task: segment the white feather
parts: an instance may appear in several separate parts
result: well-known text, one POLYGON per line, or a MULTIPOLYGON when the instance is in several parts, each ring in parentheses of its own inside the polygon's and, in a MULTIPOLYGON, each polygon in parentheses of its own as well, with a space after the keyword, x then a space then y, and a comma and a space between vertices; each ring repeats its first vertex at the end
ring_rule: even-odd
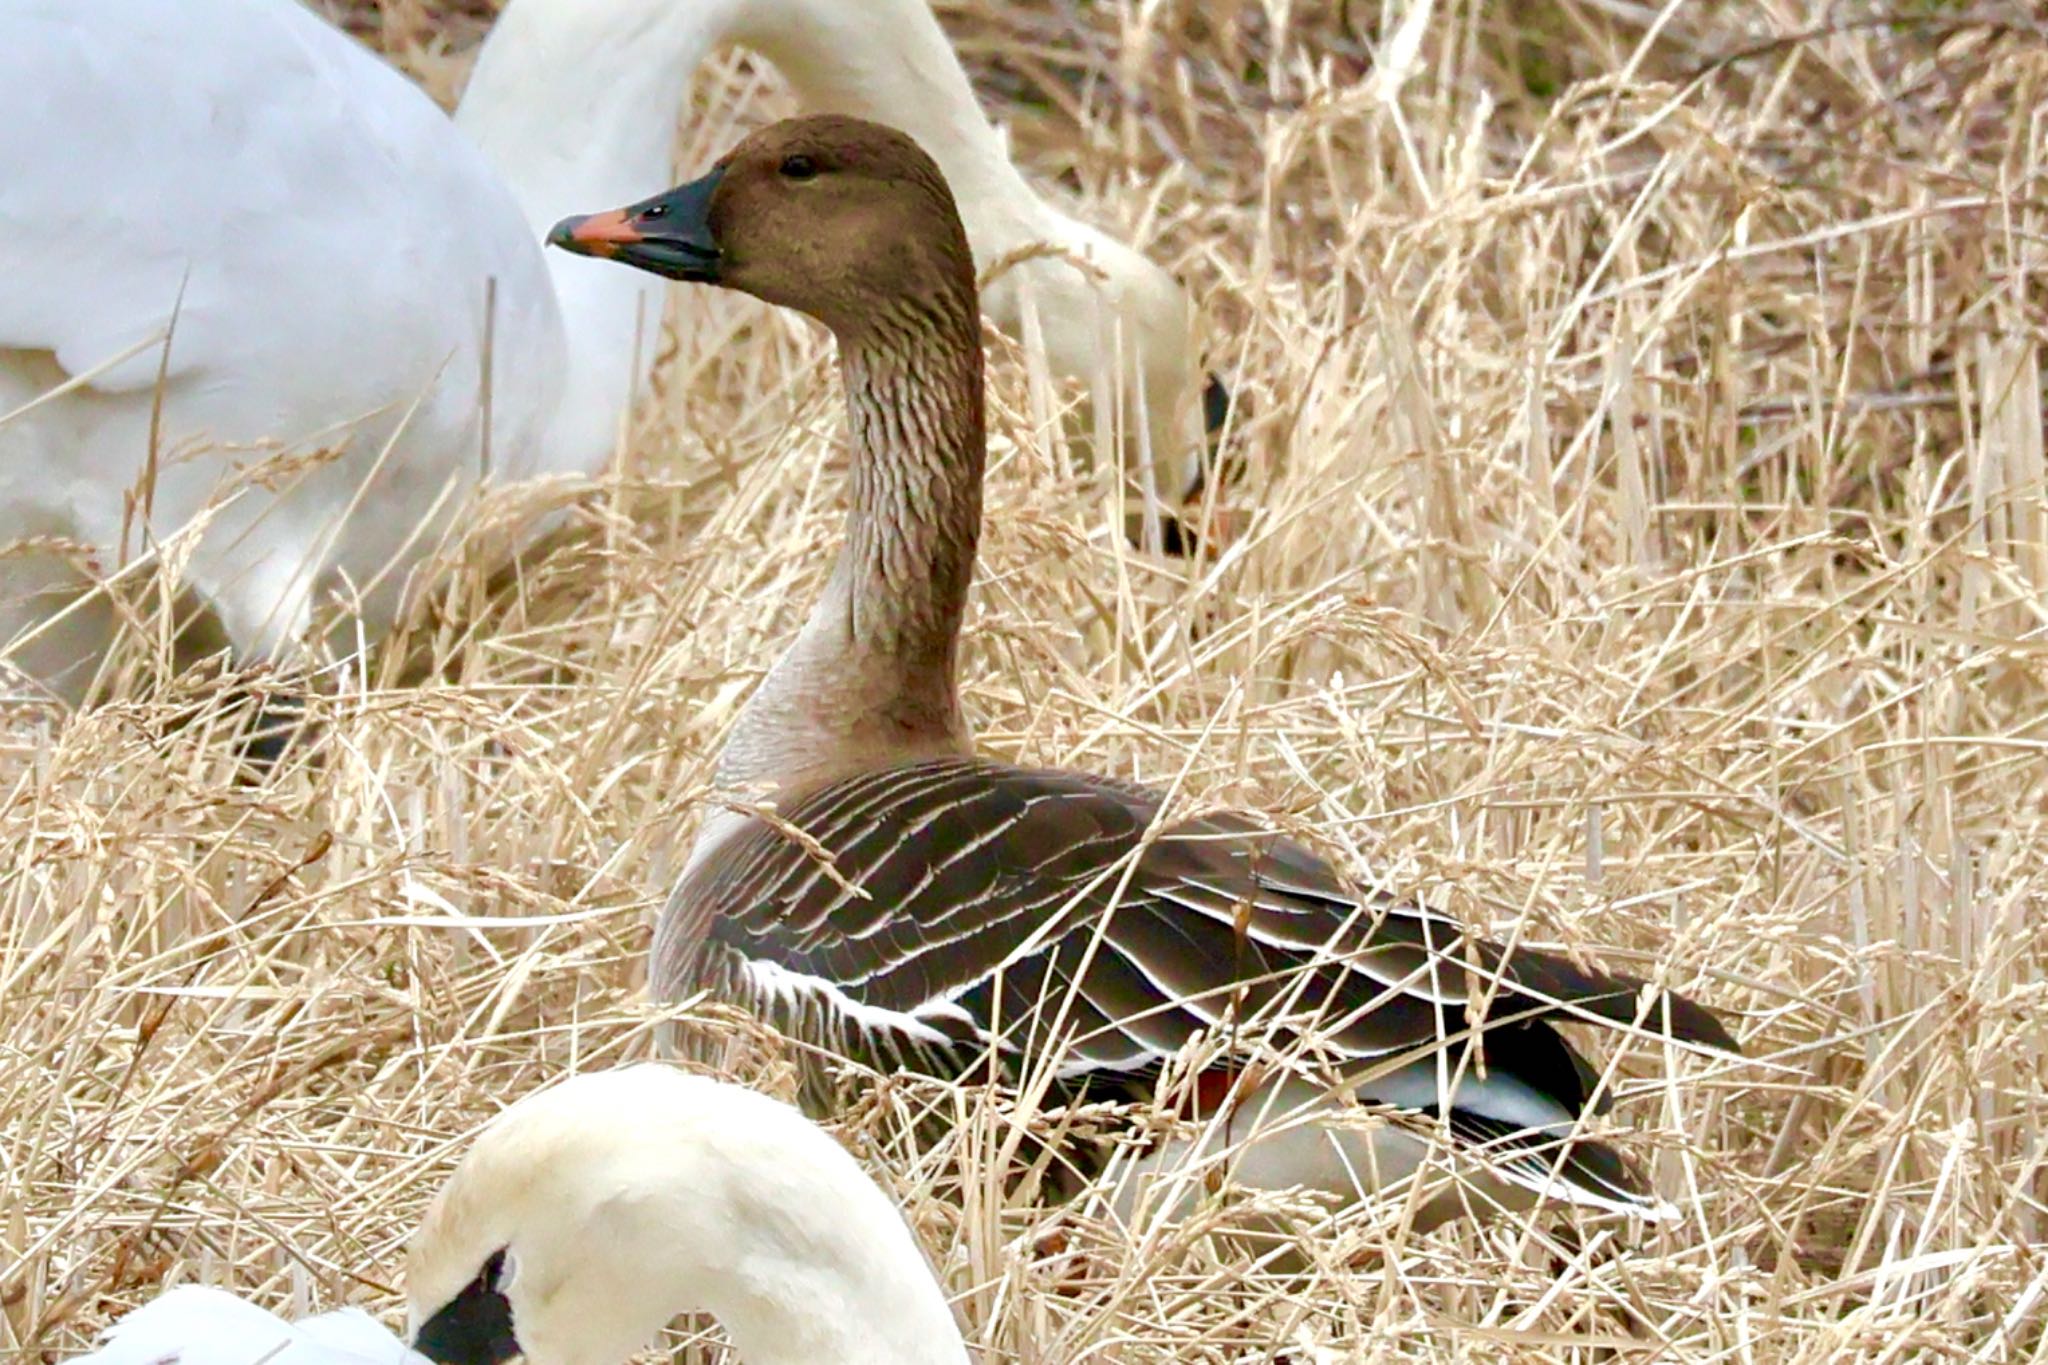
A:
POLYGON ((399 1338, 361 1310, 345 1309, 290 1323, 224 1290, 208 1286, 184 1285, 170 1290, 115 1322, 95 1351, 79 1359, 78 1365, 426 1365, 399 1338))
POLYGON ((407 1280, 415 1331, 451 1302, 490 1253, 503 1247, 520 1267, 505 1291, 517 1340, 534 1365, 620 1361, 644 1347, 679 1313, 708 1312, 723 1324, 746 1365, 853 1362, 894 1365, 966 1365, 966 1352, 946 1298, 900 1212, 843 1147, 789 1106, 737 1086, 654 1064, 580 1075, 521 1101, 492 1123, 460 1164, 408 1252, 407 1280))
MULTIPOLYGON (((868 1361, 904 1365, 966 1365, 967 1355, 949 1304, 900 1212, 843 1147, 792 1108, 739 1086, 653 1064, 575 1076, 514 1104, 489 1125, 454 1172, 409 1251, 407 1273, 412 1335, 458 1297, 495 1252, 519 1269, 501 1279, 518 1345, 535 1365, 625 1360, 681 1313, 709 1312, 721 1321, 749 1365, 868 1361)), ((432 1365, 368 1315, 352 1308, 291 1323, 217 1288, 182 1285, 121 1318, 77 1365, 432 1365)))
POLYGON ((821 1001, 833 1012, 862 1029, 881 1036, 899 1034, 925 1044, 946 1046, 952 1041, 946 1033, 926 1021, 926 1017, 962 1020, 966 1013, 947 1000, 936 1000, 920 1007, 918 1013, 907 1013, 857 1001, 833 981, 789 969, 763 958, 745 958, 743 970, 764 999, 793 1008, 808 996, 821 1001))
MULTIPOLYGON (((1176 1136, 1147 1150, 1120 1152, 1102 1182, 1112 1211, 1123 1222, 1179 1221, 1207 1194, 1207 1179, 1221 1172, 1244 1187, 1263 1189, 1305 1188, 1331 1194, 1346 1202, 1372 1200, 1398 1209, 1413 1180, 1426 1184, 1411 1225, 1423 1232, 1468 1211, 1527 1210, 1540 1198, 1625 1213, 1656 1222, 1676 1214, 1669 1204, 1612 1198, 1578 1184, 1535 1175, 1432 1138, 1426 1130, 1368 1115, 1343 1112, 1326 1088, 1293 1078, 1283 1078, 1255 1087, 1227 1111, 1209 1117, 1191 1134, 1176 1136)), ((1540 1130, 1562 1136, 1572 1130, 1570 1116, 1542 1096, 1511 1094, 1519 1085, 1491 1093, 1493 1077, 1480 1086, 1468 1079, 1458 1087, 1459 1104, 1513 1122, 1541 1118, 1540 1130), (1479 1090, 1489 1090, 1485 1105, 1472 1103, 1479 1090)), ((1411 1107, 1434 1100, 1436 1087, 1424 1066, 1394 1072, 1395 1087, 1372 1082, 1359 1088, 1384 1104, 1411 1107)))
MULTIPOLYGON (((15 660, 62 693, 82 696, 115 618, 90 600, 48 625, 82 591, 162 544, 245 659, 276 655, 300 639, 325 594, 357 599, 373 636, 400 610, 411 575, 459 521, 487 463, 498 481, 594 473, 609 457, 659 324, 658 279, 539 248, 539 235, 561 215, 617 207, 668 185, 674 121, 692 70, 713 47, 737 38, 780 61, 806 107, 842 109, 902 125, 929 145, 959 190, 977 255, 986 262, 1039 240, 1088 252, 1104 281, 1051 261, 1027 266, 994 290, 991 307, 1015 320, 1014 292, 1028 281, 1069 319, 1046 337, 1054 366, 1088 375, 1108 359, 1101 337, 1121 329, 1142 358, 1126 387, 1153 395, 1196 386, 1184 294, 1162 270, 1040 201, 1011 166, 924 0, 607 0, 512 0, 486 45, 454 122, 397 72, 291 0, 7 0, 0 16, 0 260, 0 540, 39 536, 78 545, 0 560, 0 647, 26 629, 46 628, 15 660), (340 452, 269 487, 245 485, 240 469, 278 453, 340 452), (187 544, 173 539, 239 485, 187 544)), ((1163 426, 1150 443, 1180 450, 1163 426)))

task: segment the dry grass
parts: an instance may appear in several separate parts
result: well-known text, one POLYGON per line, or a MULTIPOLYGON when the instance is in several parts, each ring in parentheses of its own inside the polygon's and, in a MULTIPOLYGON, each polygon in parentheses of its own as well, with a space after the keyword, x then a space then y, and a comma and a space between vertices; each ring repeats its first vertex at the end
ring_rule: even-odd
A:
MULTIPOLYGON (((1398 1223, 1335 1227, 1295 1199, 1305 1274, 1248 1273, 1209 1228, 1243 1221, 1227 1201, 1182 1233, 1133 1241, 1081 1221, 1050 1242, 982 1178, 988 1123, 941 1151, 875 1163, 907 1200, 988 1360, 2023 1361, 2048 1353, 2048 838, 2048 561, 2041 450, 2048 52, 2034 20, 1926 2, 1893 15, 1813 5, 1444 4, 1404 39, 1401 9, 967 2, 944 13, 1036 172, 1069 177, 1092 214, 1180 264, 1214 320, 1215 358, 1242 396, 1229 502, 1251 525, 1218 559, 1193 567, 1147 563, 1116 536, 1116 499, 1048 422, 1043 368, 1001 346, 990 523, 968 645, 969 701, 992 751, 1176 782, 1191 801, 1261 804, 1349 863, 1468 917, 1664 977, 1740 1018, 1746 1062, 1630 1060, 1623 1120, 1685 1220, 1651 1232, 1560 1219, 1404 1237, 1398 1223)), ((640 957, 722 728, 816 588, 836 524, 836 400, 825 341, 788 317, 695 293, 619 474, 580 494, 573 526, 507 576, 459 563, 444 597, 369 676, 334 679, 318 758, 246 787, 208 723, 172 731, 139 645, 126 701, 83 716, 25 716, 6 732, 0 954, 0 1339, 13 1353, 61 1353, 170 1278, 218 1278, 273 1302, 392 1304, 400 1242, 468 1130, 506 1100, 565 1071, 647 1051, 640 957)), ((389 0, 354 16, 446 89, 482 6, 389 0)), ((848 1124, 849 1141, 879 1152, 914 1093, 894 1086, 848 1124)), ((778 106, 731 62, 699 84, 749 92, 753 120, 778 106)), ((730 138, 724 115, 688 125, 692 158, 730 138)))

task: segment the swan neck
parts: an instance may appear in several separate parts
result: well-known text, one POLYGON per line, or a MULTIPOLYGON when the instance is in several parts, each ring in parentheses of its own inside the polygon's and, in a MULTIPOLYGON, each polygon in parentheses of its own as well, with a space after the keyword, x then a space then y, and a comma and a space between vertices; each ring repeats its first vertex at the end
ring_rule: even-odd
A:
MULTIPOLYGON (((619 0, 600 6, 584 0, 511 0, 481 49, 454 118, 508 185, 536 241, 561 217, 632 202, 672 183, 676 120, 696 67, 727 35, 738 0, 619 0)), ((610 452, 657 352, 665 285, 658 277, 557 251, 545 252, 564 329, 568 358, 561 404, 547 441, 588 468, 610 452)))
POLYGON ((584 0, 510 0, 493 26, 479 53, 454 119, 485 151, 517 196, 533 228, 543 231, 564 216, 640 199, 670 183, 677 117, 698 64, 727 38, 741 0, 613 0, 598 6, 584 0))
POLYGON ((938 163, 979 242, 990 228, 974 219, 1011 214, 1036 221, 1043 207, 1010 160, 1004 143, 986 117, 952 47, 926 0, 868 0, 857 6, 838 0, 764 0, 735 15, 730 38, 768 59, 786 79, 807 113, 840 113, 883 123, 907 132, 938 163))
POLYGON ((834 1260, 828 1265, 765 1256, 754 1268, 768 1273, 699 1282, 705 1308, 726 1329, 738 1358, 752 1365, 816 1365, 820 1362, 864 1362, 868 1365, 966 1365, 966 1352, 948 1306, 915 1246, 856 1245, 848 1239, 827 1248, 834 1260))
MULTIPOLYGON (((478 1138, 421 1224, 407 1255, 412 1335, 467 1293, 492 1250, 502 1250, 501 1281, 519 1344, 532 1365, 612 1365, 645 1348, 680 1313, 709 1313, 720 1321, 747 1365, 966 1365, 965 1349, 944 1292, 897 1205, 835 1140, 786 1106, 744 1089, 653 1064, 592 1073, 519 1102, 478 1138)), ((473 1323, 449 1326, 450 1337, 474 1337, 473 1323)))
MULTIPOLYGON (((696 67, 717 47, 738 42, 773 62, 808 112, 840 112, 904 129, 935 158, 953 189, 974 239, 995 255, 1059 231, 1008 157, 925 0, 629 0, 510 0, 478 56, 455 119, 500 172, 536 237, 565 216, 636 201, 673 182, 674 126, 696 67)), ((569 356, 563 396, 548 444, 587 466, 609 453, 647 377, 658 345, 665 288, 657 277, 560 252, 547 252, 569 356)))
MULTIPOLYGON (((789 1124, 736 1126, 704 1140, 709 1159, 686 1183, 666 1182, 668 1203, 652 1226, 662 1230, 644 1262, 669 1288, 658 1322, 692 1310, 709 1312, 727 1330, 739 1359, 754 1365, 818 1365, 822 1362, 873 1365, 966 1365, 965 1347, 945 1295, 899 1209, 831 1140, 791 1116, 789 1124)), ((653 1159, 671 1164, 674 1156, 664 1149, 653 1159)))

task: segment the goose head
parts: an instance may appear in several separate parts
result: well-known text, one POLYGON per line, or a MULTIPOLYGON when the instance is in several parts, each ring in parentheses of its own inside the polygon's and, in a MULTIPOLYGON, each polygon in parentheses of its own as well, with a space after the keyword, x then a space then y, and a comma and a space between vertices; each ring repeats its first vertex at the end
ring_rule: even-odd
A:
POLYGON ((718 765, 721 786, 810 781, 889 758, 965 753, 973 748, 956 686, 958 642, 981 530, 986 438, 981 319, 969 242, 942 171, 907 133, 844 116, 819 115, 773 124, 747 137, 701 179, 622 210, 568 219, 552 230, 554 244, 667 276, 736 289, 806 314, 834 332, 852 438, 846 529, 829 583, 797 636, 741 711, 718 765))
POLYGON ((416 1350, 441 1365, 498 1365, 522 1354, 532 1365, 619 1365, 681 1312, 707 1312, 718 1318, 749 1365, 801 1360, 965 1361, 956 1324, 900 1214, 839 1145, 787 1106, 736 1086, 650 1064, 581 1076, 521 1100, 485 1128, 440 1193, 407 1250, 409 1329, 416 1350))
MULTIPOLYGON (((1015 326, 1023 279, 1033 279, 1048 343, 1070 359, 1085 351, 1095 356, 1083 369, 1099 370, 1110 358, 1096 349, 1122 327, 1141 375, 1145 425, 1157 440, 1180 445, 1178 404, 1193 382, 1190 318, 1186 292, 1164 271, 1125 245, 1062 217, 1040 235, 1089 263, 1086 274, 1065 260, 1032 259, 1001 278, 976 305, 976 266, 964 221, 974 204, 958 202, 937 160, 904 131, 854 117, 829 114, 787 120, 756 131, 699 180, 619 210, 564 219, 548 235, 550 244, 584 255, 607 257, 672 279, 723 285, 811 315, 849 343, 907 299, 947 299, 950 320, 978 328, 977 305, 1015 326), (1117 328, 1107 328, 1097 310, 1110 301, 1117 328)), ((1228 389, 1212 374, 1201 399, 1203 425, 1212 440, 1220 433, 1231 407, 1228 389)), ((1170 504, 1200 492, 1202 464, 1192 458, 1157 489, 1170 504)), ((1169 516, 1164 525, 1166 544, 1185 553, 1187 536, 1169 516)), ((1175 464, 1171 447, 1151 456, 1175 464)))
POLYGON ((909 302, 962 299, 974 308, 973 256, 950 189, 935 162, 906 133, 847 116, 820 115, 772 124, 745 138, 702 178, 623 209, 566 219, 549 233, 549 243, 582 254, 605 257, 674 279, 720 285, 808 314, 845 339, 860 336, 909 302))

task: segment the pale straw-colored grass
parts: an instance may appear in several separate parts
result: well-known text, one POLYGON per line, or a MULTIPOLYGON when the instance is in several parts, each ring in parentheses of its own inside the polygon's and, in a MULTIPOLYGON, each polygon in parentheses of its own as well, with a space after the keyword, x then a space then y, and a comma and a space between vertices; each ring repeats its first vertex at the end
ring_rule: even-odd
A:
MULTIPOLYGON (((2048 571, 2042 439, 2048 44, 2020 10, 1909 6, 1888 23, 1816 4, 1245 6, 962 2, 942 11, 1030 168, 1182 270, 1208 310, 1213 358, 1241 398, 1220 500, 1242 530, 1213 560, 1160 565, 1122 543, 1120 499, 1079 447, 1088 420, 1034 358, 996 339, 992 505, 967 647, 968 699, 991 751, 1173 784, 1187 805, 1255 804, 1356 871, 1524 942, 1562 946, 1693 992, 1738 1020, 1748 1059, 1673 1057, 1641 1042, 1620 1059, 1619 1135, 1684 1215, 1653 1229, 1559 1216, 1409 1235, 1397 1211, 1337 1223, 1306 1197, 1217 1197, 1187 1226, 1135 1234, 1006 1202, 992 1100, 891 1083, 853 1110, 843 1132, 905 1202, 989 1360, 2023 1361, 2048 1352, 2048 977, 2048 571), (1244 1261, 1253 1210, 1296 1228, 1290 1268, 1244 1261), (919 1152, 900 1135, 926 1105, 971 1116, 947 1143, 919 1152)), ((837 398, 828 342, 796 319, 693 291, 614 477, 480 507, 495 524, 535 497, 572 500, 572 523, 507 573, 457 549, 447 587, 368 671, 328 677, 319 745, 261 785, 239 785, 211 682, 163 683, 148 637, 124 654, 124 699, 80 717, 18 709, 0 755, 0 1337, 11 1354, 63 1353, 167 1281, 216 1279, 284 1308, 356 1301, 391 1314, 403 1237, 470 1130, 509 1099, 564 1072, 649 1052, 645 927, 684 846, 722 728, 817 589, 839 518, 837 398)), ((390 0, 352 15, 445 96, 488 6, 390 0)), ((734 59, 699 80, 703 116, 684 121, 687 169, 780 107, 772 82, 734 59)), ((790 1072, 771 1042, 732 1022, 735 1072, 786 1089, 790 1072)))

